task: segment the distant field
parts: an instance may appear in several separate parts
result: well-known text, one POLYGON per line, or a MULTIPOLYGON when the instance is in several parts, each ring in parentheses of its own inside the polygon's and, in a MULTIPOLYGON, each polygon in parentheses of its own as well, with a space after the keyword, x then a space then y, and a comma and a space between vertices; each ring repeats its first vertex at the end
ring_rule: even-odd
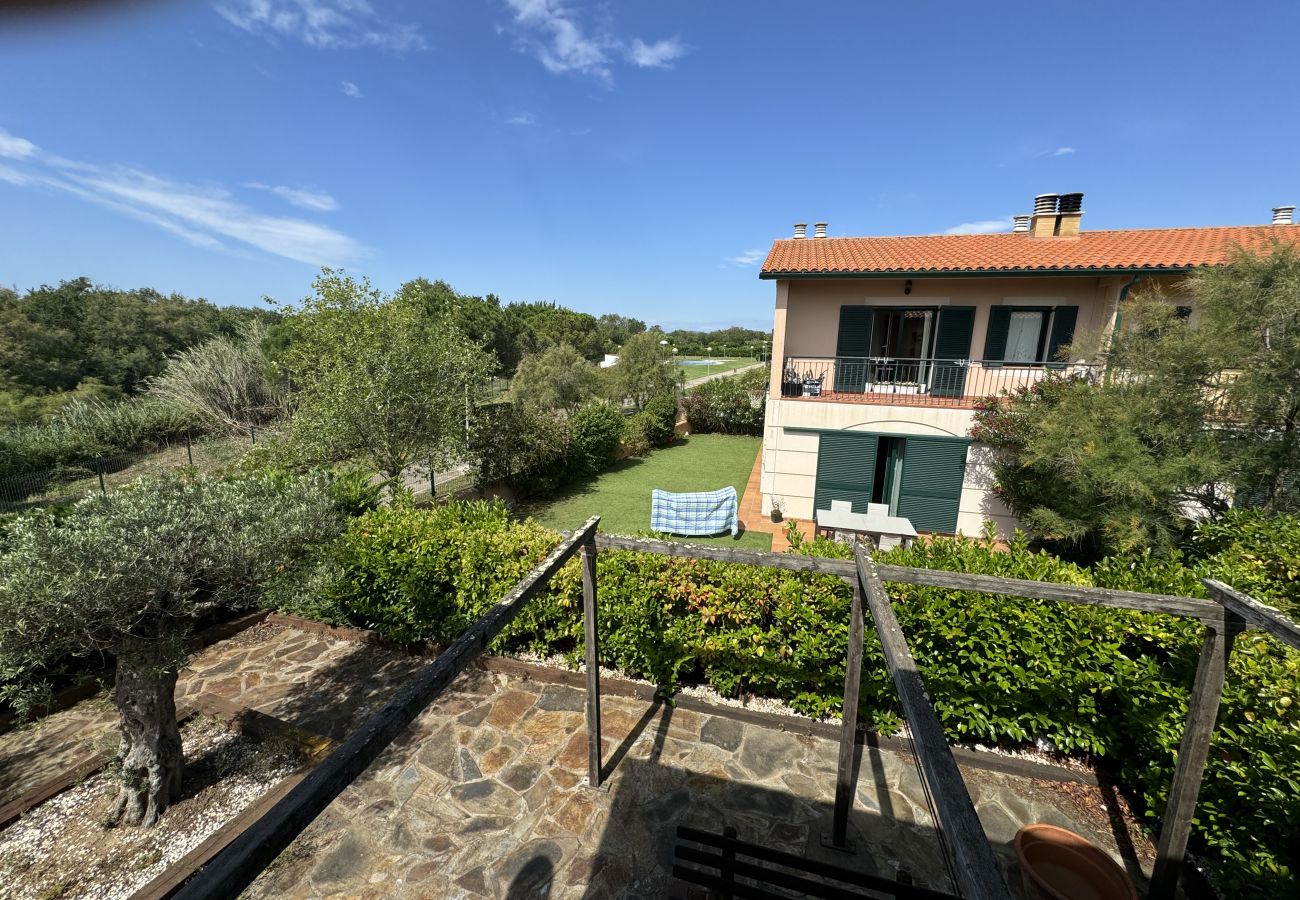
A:
MULTIPOLYGON (((550 528, 565 530, 581 525, 592 513, 601 515, 600 529, 605 532, 632 535, 649 531, 651 490, 655 488, 677 492, 716 490, 730 484, 742 495, 761 444, 760 438, 706 434, 688 436, 671 447, 654 451, 645 457, 624 460, 605 472, 568 490, 557 497, 526 505, 520 511, 550 528)), ((679 539, 692 542, 770 550, 772 535, 762 532, 743 531, 736 539, 727 534, 714 537, 684 537, 679 539)))
POLYGON ((684 380, 690 380, 708 375, 729 371, 755 363, 757 359, 746 357, 713 357, 711 365, 703 360, 689 359, 678 365, 678 370, 684 380))

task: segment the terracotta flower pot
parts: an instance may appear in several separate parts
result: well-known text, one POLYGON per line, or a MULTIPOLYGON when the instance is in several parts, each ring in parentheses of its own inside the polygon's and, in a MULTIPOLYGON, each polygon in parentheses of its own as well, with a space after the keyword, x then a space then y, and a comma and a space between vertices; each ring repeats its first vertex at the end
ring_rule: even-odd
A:
POLYGON ((1103 851, 1082 837, 1068 830, 1047 824, 1028 824, 1015 834, 1014 845, 1020 864, 1025 892, 1033 900, 1137 900, 1136 891, 1124 871, 1103 851))

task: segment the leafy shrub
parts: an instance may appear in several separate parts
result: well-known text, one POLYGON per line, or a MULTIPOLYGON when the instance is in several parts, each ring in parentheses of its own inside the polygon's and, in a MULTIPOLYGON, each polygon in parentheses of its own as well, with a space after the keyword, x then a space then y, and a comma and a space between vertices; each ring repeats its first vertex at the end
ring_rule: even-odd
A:
POLYGON ((1300 614, 1300 515, 1290 514, 1269 515, 1259 510, 1231 510, 1219 521, 1202 523, 1194 534, 1190 551, 1197 568, 1268 604, 1276 606, 1294 615, 1300 614))
POLYGON ((619 408, 608 402, 598 401, 582 407, 569 418, 569 447, 566 456, 573 475, 588 475, 597 473, 608 467, 613 461, 625 428, 625 417, 619 408))
POLYGON ((678 412, 678 402, 675 394, 665 393, 653 397, 646 405, 638 417, 644 420, 643 431, 651 447, 665 447, 673 443, 678 412))
POLYGON ((764 405, 760 394, 768 379, 765 370, 759 369, 735 377, 721 378, 701 384, 687 392, 682 403, 690 427, 694 432, 707 433, 761 435, 764 421, 764 405))

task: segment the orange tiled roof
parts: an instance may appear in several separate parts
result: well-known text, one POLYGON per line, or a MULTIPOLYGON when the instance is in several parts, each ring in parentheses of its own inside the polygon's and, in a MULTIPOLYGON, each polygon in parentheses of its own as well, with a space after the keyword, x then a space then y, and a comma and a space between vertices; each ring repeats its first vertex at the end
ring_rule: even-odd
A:
POLYGON ((1300 225, 1254 226, 1095 231, 1083 231, 1077 237, 1035 238, 1027 233, 885 237, 836 237, 775 240, 759 277, 776 279, 785 275, 819 275, 950 273, 1137 271, 1184 271, 1193 267, 1226 263, 1234 244, 1250 249, 1265 249, 1273 239, 1300 241, 1300 225))

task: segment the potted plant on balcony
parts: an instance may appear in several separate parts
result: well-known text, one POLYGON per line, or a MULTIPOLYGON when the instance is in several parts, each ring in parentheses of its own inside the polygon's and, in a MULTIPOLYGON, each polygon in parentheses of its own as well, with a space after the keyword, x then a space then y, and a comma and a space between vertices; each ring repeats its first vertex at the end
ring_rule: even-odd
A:
POLYGON ((775 523, 781 522, 783 518, 783 498, 774 496, 771 501, 770 513, 771 521, 775 523))

